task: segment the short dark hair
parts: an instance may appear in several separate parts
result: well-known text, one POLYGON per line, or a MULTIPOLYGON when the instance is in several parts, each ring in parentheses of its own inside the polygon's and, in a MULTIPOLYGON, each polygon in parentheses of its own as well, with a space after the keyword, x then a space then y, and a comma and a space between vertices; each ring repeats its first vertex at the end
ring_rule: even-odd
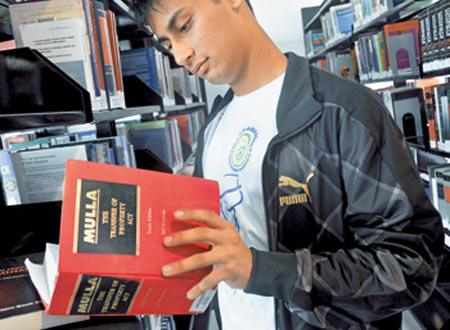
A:
MULTIPOLYGON (((134 0, 133 3, 133 9, 137 15, 140 20, 145 24, 148 24, 149 19, 148 14, 150 10, 150 9, 154 9, 156 4, 161 1, 164 1, 162 0, 134 0)), ((251 11, 253 12, 253 8, 250 2, 250 0, 245 0, 251 11)), ((211 0, 216 2, 221 0, 211 0)))

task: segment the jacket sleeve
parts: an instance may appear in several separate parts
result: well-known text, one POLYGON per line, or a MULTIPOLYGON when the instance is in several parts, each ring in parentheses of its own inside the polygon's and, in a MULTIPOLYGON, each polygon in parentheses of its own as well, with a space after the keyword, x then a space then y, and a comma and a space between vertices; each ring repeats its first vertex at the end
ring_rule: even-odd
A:
POLYGON ((383 115, 385 120, 363 125, 359 119, 349 115, 341 118, 337 135, 339 140, 340 169, 345 204, 342 220, 349 235, 345 247, 333 252, 313 253, 306 248, 290 253, 266 252, 253 250, 253 267, 246 292, 277 297, 284 301, 291 312, 303 314, 309 312, 316 314, 322 308, 328 306, 354 316, 365 322, 381 319, 424 301, 429 297, 434 287, 443 251, 443 229, 441 219, 426 195, 404 139, 392 120, 383 115))

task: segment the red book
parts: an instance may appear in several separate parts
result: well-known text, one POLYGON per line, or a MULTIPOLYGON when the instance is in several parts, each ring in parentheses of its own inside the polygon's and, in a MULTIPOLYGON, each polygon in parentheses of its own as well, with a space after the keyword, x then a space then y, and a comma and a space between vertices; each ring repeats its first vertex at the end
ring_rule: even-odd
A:
MULTIPOLYGON (((219 184, 209 180, 117 166, 81 161, 70 160, 67 164, 60 236, 59 261, 47 252, 45 268, 58 268, 53 291, 45 301, 47 313, 59 315, 79 314, 94 315, 178 314, 199 313, 205 310, 213 295, 213 290, 193 301, 186 299, 186 292, 212 270, 208 268, 194 271, 171 278, 166 278, 161 275, 162 266, 185 257, 207 250, 207 245, 199 244, 170 248, 163 247, 162 239, 169 233, 201 225, 197 223, 174 221, 173 211, 184 208, 207 209, 219 214, 219 184)), ((50 288, 53 284, 53 279, 49 275, 46 281, 50 288)))

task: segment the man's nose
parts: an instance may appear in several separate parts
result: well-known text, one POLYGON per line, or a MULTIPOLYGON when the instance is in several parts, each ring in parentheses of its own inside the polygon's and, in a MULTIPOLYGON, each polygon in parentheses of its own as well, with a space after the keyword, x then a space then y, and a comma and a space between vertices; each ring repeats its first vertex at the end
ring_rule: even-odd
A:
POLYGON ((177 64, 186 67, 187 69, 191 69, 192 61, 194 53, 193 49, 187 45, 183 43, 174 43, 172 46, 172 53, 174 57, 177 64))

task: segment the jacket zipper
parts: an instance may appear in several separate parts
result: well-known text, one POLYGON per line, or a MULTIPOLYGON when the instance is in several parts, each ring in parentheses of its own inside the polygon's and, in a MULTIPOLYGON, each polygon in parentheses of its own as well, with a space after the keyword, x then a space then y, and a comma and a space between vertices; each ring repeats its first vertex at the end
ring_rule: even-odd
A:
MULTIPOLYGON (((279 143, 301 132, 305 128, 307 127, 321 115, 321 113, 316 114, 318 115, 312 117, 303 127, 281 138, 279 135, 275 136, 269 143, 267 147, 266 152, 263 158, 261 182, 262 186, 263 194, 264 207, 266 226, 267 230, 268 244, 269 251, 276 251, 276 246, 272 246, 273 244, 270 226, 268 203, 267 204, 268 198, 267 185, 264 184, 265 178, 266 169, 268 162, 268 158, 275 144, 279 143)), ((278 309, 280 304, 278 300, 274 298, 274 310, 275 314, 274 316, 276 329, 280 329, 278 309)), ((274 215, 274 219, 278 218, 279 213, 277 208, 274 215)), ((277 168, 278 173, 279 175, 279 169, 277 168)), ((273 234, 276 235, 276 233, 273 234)))

